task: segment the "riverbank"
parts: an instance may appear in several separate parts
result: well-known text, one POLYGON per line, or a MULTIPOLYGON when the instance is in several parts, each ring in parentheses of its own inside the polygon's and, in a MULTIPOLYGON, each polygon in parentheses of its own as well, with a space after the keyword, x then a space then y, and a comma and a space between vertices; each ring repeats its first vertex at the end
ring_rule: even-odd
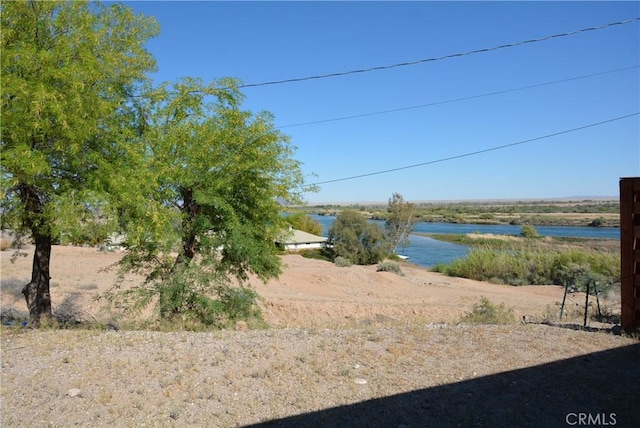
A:
POLYGON ((471 233, 465 234, 451 233, 447 234, 429 233, 418 233, 413 234, 420 236, 428 237, 439 241, 472 247, 486 247, 494 249, 502 249, 512 247, 516 245, 534 247, 547 249, 554 247, 558 249, 567 248, 576 248, 580 249, 601 251, 607 253, 620 254, 620 243, 619 239, 606 238, 568 237, 558 237, 546 236, 535 239, 526 238, 515 235, 497 235, 489 233, 471 233))
MULTIPOLYGON (((519 225, 528 224, 536 226, 593 227, 619 227, 619 200, 611 198, 595 198, 597 199, 574 200, 567 199, 518 201, 514 200, 488 201, 424 202, 416 202, 415 218, 419 222, 482 225, 519 225)), ((296 208, 311 214, 318 214, 322 216, 335 215, 345 209, 354 209, 371 219, 386 220, 387 206, 381 203, 354 204, 315 205, 296 208)))

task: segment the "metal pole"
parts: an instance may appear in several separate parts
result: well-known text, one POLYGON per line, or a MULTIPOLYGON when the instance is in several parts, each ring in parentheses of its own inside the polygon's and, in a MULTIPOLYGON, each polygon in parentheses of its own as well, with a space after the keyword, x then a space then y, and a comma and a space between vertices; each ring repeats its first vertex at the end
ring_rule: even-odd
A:
POLYGON ((569 285, 568 282, 565 285, 564 290, 564 294, 560 312, 560 321, 562 321, 563 311, 564 308, 569 285))
POLYGON ((590 283, 592 282, 588 281, 586 285, 585 307, 584 320, 583 327, 586 327, 587 325, 588 302, 589 297, 590 285, 590 283))
POLYGON ((599 298, 598 281, 595 281, 594 284, 594 289, 597 302, 597 305, 599 320, 602 321, 602 315, 600 303, 599 298))

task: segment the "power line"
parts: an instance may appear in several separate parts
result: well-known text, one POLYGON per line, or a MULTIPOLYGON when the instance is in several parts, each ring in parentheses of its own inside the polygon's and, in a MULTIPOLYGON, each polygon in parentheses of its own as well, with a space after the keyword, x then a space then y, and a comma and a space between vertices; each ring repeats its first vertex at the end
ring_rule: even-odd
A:
POLYGON ((423 63, 443 60, 458 57, 487 52, 539 42, 561 37, 565 37, 581 33, 603 29, 615 26, 622 25, 638 21, 640 17, 636 17, 630 19, 577 30, 569 32, 555 34, 538 38, 521 41, 488 48, 479 49, 460 53, 451 54, 439 57, 421 59, 414 61, 354 70, 296 78, 258 83, 240 85, 239 88, 246 88, 280 84, 319 79, 383 70, 388 69, 415 65, 423 63))
POLYGON ((450 103, 467 100, 496 95, 539 87, 598 76, 618 72, 624 71, 640 67, 639 65, 585 75, 559 80, 552 81, 515 88, 463 97, 440 101, 424 104, 381 111, 340 117, 281 126, 276 128, 279 129, 310 125, 338 121, 358 118, 391 113, 440 105, 450 103))
POLYGON ((356 179, 414 168, 472 156, 480 154, 507 148, 561 135, 601 125, 639 115, 639 112, 634 113, 579 127, 521 141, 485 149, 425 162, 406 166, 369 173, 347 177, 318 182, 305 185, 304 187, 313 186, 356 179))

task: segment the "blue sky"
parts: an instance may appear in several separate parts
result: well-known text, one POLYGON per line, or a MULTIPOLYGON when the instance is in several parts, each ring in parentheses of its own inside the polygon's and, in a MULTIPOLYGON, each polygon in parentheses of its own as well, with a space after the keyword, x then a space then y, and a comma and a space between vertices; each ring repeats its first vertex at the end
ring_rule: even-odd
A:
MULTIPOLYGON (((396 191, 407 200, 518 199, 584 196, 617 196, 619 177, 640 176, 640 121, 638 115, 581 130, 448 161, 431 162, 541 137, 640 112, 640 23, 636 22, 539 42, 409 66, 299 82, 244 88, 245 108, 255 111, 268 110, 275 116, 275 125, 291 137, 309 183, 322 182, 423 163, 427 165, 389 173, 319 185, 321 191, 305 195, 309 203, 385 201, 396 191), (561 80, 567 81, 524 89, 518 89, 561 80), (509 92, 487 96, 480 95, 503 91, 509 92)), ((230 76, 249 84, 327 74, 440 57, 514 43, 640 17, 640 2, 126 2, 137 12, 155 16, 160 25, 161 35, 148 43, 148 49, 158 60, 158 72, 152 76, 157 83, 190 76, 208 81, 230 76)))

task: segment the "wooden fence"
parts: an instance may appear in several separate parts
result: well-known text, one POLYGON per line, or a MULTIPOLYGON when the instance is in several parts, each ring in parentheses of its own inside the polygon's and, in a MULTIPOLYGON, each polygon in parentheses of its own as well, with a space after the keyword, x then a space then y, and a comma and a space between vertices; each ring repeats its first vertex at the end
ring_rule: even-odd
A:
POLYGON ((620 216, 621 250, 621 325, 626 332, 632 332, 640 329, 640 178, 620 178, 620 216))

